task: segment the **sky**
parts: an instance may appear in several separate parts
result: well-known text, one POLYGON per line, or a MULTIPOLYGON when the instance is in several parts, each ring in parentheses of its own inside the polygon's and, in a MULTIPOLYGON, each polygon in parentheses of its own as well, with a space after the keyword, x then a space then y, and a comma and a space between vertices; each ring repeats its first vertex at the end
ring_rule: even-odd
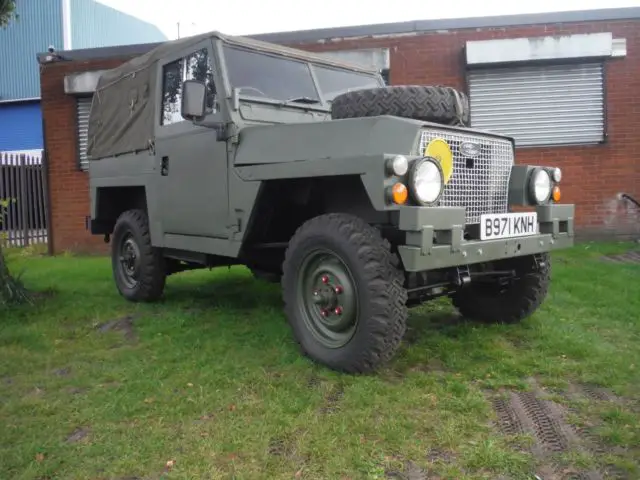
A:
POLYGON ((232 35, 240 35, 347 26, 419 20, 426 20, 561 11, 627 7, 640 7, 640 0, 410 0, 239 0, 229 1, 201 0, 97 0, 105 4, 155 24, 171 39, 178 38, 178 30, 181 37, 213 30, 232 35))

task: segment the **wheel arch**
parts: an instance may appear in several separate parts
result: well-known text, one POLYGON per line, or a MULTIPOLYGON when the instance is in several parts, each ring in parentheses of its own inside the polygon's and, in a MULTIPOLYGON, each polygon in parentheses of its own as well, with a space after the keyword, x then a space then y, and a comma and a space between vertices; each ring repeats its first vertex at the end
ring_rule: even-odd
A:
POLYGON ((99 187, 95 188, 95 196, 92 207, 91 230, 91 234, 112 234, 117 220, 123 212, 134 209, 143 211, 148 214, 148 204, 146 187, 142 185, 137 186, 99 187))
POLYGON ((241 254, 250 264, 255 263, 262 245, 281 245, 280 254, 271 256, 271 270, 279 270, 284 255, 283 248, 302 224, 310 219, 324 214, 337 213, 349 214, 357 217, 369 224, 383 224, 390 223, 391 211, 379 211, 374 208, 361 175, 349 175, 263 180, 256 201, 256 205, 248 223, 241 254))
POLYGON ((361 175, 341 175, 305 178, 295 178, 272 180, 263 180, 256 201, 256 206, 247 226, 245 243, 249 243, 276 238, 288 240, 303 222, 318 215, 332 213, 342 213, 354 215, 369 223, 386 223, 392 211, 379 211, 375 209, 361 175))

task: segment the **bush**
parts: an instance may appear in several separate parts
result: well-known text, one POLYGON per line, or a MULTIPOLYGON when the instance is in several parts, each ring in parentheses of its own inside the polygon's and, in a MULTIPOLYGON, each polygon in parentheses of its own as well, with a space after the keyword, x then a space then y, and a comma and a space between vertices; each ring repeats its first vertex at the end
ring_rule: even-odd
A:
MULTIPOLYGON (((19 278, 14 278, 10 273, 2 247, 2 239, 0 239, 0 306, 5 306, 15 304, 28 303, 31 299, 19 278)), ((4 211, 9 206, 9 200, 0 200, 0 226, 2 222, 4 211)))

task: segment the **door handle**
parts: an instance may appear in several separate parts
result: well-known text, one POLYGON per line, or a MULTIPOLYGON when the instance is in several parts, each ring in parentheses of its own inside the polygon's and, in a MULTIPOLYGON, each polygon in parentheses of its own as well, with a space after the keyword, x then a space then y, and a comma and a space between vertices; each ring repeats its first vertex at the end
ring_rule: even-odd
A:
POLYGON ((164 155, 161 159, 161 176, 167 176, 169 172, 169 157, 164 155))

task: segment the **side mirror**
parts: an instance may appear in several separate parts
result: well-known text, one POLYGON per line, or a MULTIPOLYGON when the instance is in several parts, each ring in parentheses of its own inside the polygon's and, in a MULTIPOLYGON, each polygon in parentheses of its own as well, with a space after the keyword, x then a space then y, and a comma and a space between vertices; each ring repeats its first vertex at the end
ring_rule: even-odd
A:
POLYGON ((185 80, 182 85, 181 111, 181 115, 184 119, 194 121, 202 118, 205 116, 206 106, 206 87, 204 82, 193 80, 185 80))

